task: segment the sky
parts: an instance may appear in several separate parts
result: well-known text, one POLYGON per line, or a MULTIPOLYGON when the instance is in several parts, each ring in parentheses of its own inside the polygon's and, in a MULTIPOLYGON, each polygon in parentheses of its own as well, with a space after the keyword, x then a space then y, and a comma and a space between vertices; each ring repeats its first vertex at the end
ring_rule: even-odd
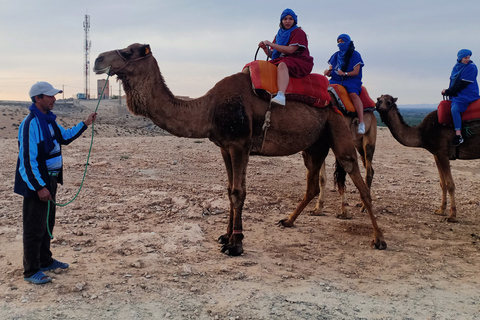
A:
MULTIPOLYGON (((286 8, 294 9, 298 17, 298 24, 308 35, 309 49, 315 63, 313 72, 323 74, 330 56, 337 51, 336 40, 339 34, 346 33, 350 35, 365 64, 363 70, 363 83, 374 100, 382 94, 389 94, 398 98, 398 104, 438 104, 442 98, 441 90, 448 87, 450 74, 459 50, 465 48, 472 50, 472 61, 480 61, 480 1, 412 0, 391 1, 383 0, 344 0, 335 2, 320 0, 277 1, 227 0, 118 0, 114 1, 0 0, 0 100, 29 101, 28 92, 32 84, 38 81, 46 81, 65 92, 56 98, 69 98, 84 91, 84 54, 85 31, 83 25, 86 15, 90 16, 89 38, 91 42, 90 59, 90 91, 96 96, 97 79, 105 79, 107 75, 97 75, 92 71, 94 61, 101 52, 124 48, 133 43, 149 43, 167 84, 173 94, 181 96, 201 97, 222 78, 241 71, 244 65, 253 60, 260 40, 273 40, 277 31, 281 12, 286 8)), ((117 95, 120 88, 115 77, 111 77, 110 88, 117 95)), ((264 60, 266 54, 259 52, 257 59, 264 60)))

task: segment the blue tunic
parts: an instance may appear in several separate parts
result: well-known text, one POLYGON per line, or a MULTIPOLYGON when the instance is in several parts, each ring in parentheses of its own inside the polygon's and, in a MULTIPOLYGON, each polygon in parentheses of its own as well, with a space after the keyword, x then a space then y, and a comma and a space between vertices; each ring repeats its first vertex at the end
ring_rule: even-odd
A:
MULTIPOLYGON (((477 81, 478 70, 476 66, 471 60, 461 72, 459 76, 461 81, 465 81, 471 83, 467 87, 462 90, 458 92, 457 96, 449 98, 450 100, 461 103, 465 104, 469 104, 479 99, 480 98, 479 91, 479 87, 477 81)), ((455 71, 455 66, 452 72, 450 87, 452 83, 455 71)))
POLYGON ((364 63, 359 52, 354 51, 351 57, 347 70, 347 72, 352 72, 356 65, 360 64, 360 70, 357 76, 340 76, 336 71, 340 69, 338 60, 338 56, 340 51, 335 52, 328 61, 328 64, 332 66, 332 69, 330 83, 333 84, 338 84, 342 85, 346 88, 347 92, 354 92, 360 95, 362 83, 362 70, 364 63))

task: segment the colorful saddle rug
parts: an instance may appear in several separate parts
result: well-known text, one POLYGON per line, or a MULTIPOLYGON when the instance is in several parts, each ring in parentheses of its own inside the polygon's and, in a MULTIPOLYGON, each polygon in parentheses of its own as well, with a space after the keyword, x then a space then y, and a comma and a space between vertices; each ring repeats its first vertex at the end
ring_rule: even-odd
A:
MULTIPOLYGON (((299 78, 291 77, 285 95, 287 101, 296 101, 304 103, 311 106, 320 107, 325 107, 330 101, 330 96, 327 89, 329 83, 327 78, 322 75, 313 73, 305 77, 299 78)), ((260 97, 270 101, 272 94, 278 93, 277 80, 277 66, 267 61, 257 60, 247 64, 243 69, 249 68, 250 75, 254 92, 260 97)))
MULTIPOLYGON (((335 98, 338 104, 338 108, 344 116, 355 117, 358 115, 347 91, 344 86, 337 84, 329 84, 328 90, 335 98)), ((362 90, 359 96, 363 104, 364 112, 373 112, 375 108, 375 103, 370 97, 366 88, 362 85, 362 90)))
MULTIPOLYGON (((453 118, 451 112, 451 100, 444 100, 440 102, 437 108, 438 119, 439 123, 444 124, 453 124, 453 118)), ((480 99, 479 99, 469 105, 465 112, 461 113, 461 117, 462 121, 466 121, 480 118, 480 99)))

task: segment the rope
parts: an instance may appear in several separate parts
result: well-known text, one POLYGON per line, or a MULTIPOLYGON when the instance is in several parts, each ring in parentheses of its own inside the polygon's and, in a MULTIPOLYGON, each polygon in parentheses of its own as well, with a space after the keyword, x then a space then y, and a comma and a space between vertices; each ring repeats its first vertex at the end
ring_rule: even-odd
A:
MULTIPOLYGON (((56 201, 50 200, 48 201, 47 212, 47 230, 49 235, 52 240, 53 236, 50 230, 49 225, 49 218, 51 202, 57 206, 63 207, 66 206, 71 203, 76 199, 82 188, 84 183, 91 153, 92 147, 93 147, 94 131, 94 121, 92 124, 92 133, 91 140, 84 172, 83 177, 81 183, 77 192, 71 200, 62 204, 54 202, 56 201)), ((97 105, 95 110, 95 114, 97 112, 101 98, 102 97, 110 75, 107 75, 107 79, 106 80, 100 96, 98 100, 97 105)))

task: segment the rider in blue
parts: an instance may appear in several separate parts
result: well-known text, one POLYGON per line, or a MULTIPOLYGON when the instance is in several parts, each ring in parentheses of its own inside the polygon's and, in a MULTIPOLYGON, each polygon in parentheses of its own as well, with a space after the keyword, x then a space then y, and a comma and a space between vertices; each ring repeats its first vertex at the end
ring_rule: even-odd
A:
POLYGON ((465 112, 469 104, 479 99, 479 87, 477 81, 478 70, 475 64, 470 59, 473 51, 466 49, 461 49, 457 55, 457 62, 453 68, 450 78, 450 83, 449 88, 442 91, 442 95, 447 96, 452 102, 451 107, 451 111, 453 118, 456 135, 452 143, 455 147, 464 142, 461 132, 461 127, 462 123, 461 118, 461 113, 465 112))
POLYGON ((349 35, 345 34, 338 35, 337 41, 338 51, 332 55, 328 62, 329 68, 323 73, 327 76, 331 76, 330 83, 333 84, 339 84, 345 87, 355 107, 359 119, 358 134, 365 134, 365 125, 363 121, 363 104, 359 96, 360 96, 362 83, 362 70, 364 63, 359 52, 355 50, 354 44, 349 35))

